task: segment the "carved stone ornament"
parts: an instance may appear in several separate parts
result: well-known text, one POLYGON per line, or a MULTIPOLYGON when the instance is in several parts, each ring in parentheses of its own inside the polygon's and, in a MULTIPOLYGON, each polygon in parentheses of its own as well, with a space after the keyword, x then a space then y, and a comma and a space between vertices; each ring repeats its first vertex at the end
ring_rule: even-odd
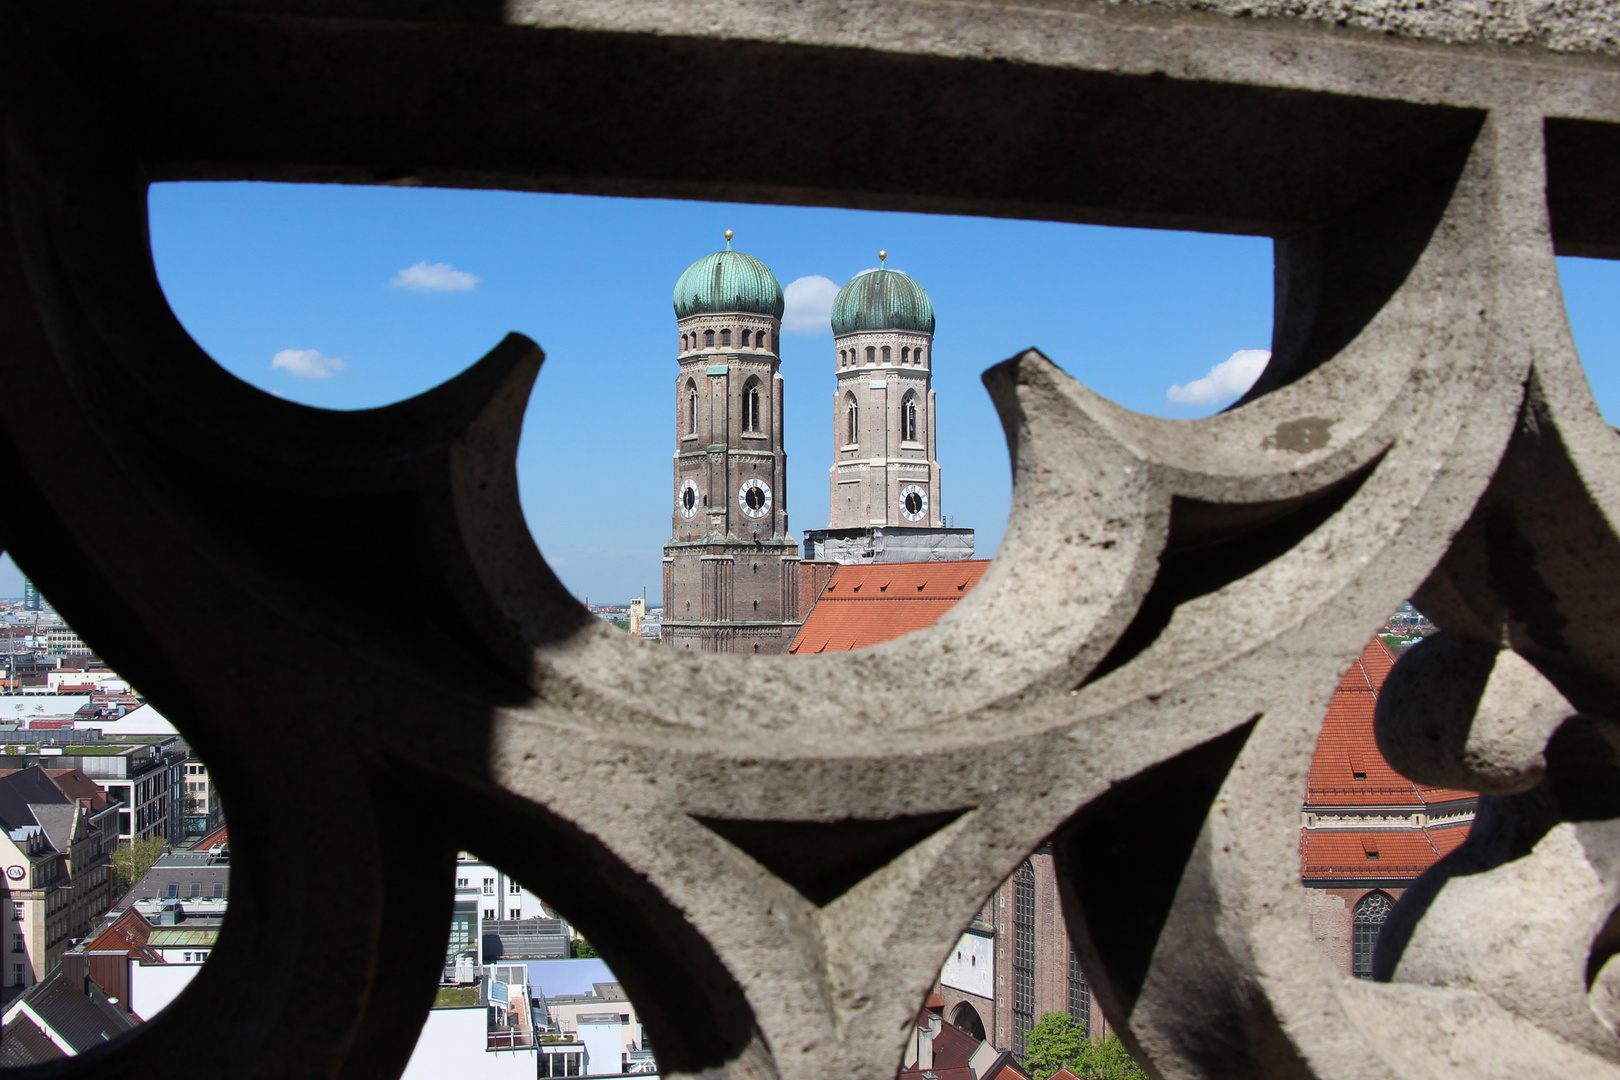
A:
POLYGON ((154 0, 0 5, 5 137, 0 216, 0 539, 85 639, 179 725, 216 778, 232 814, 233 904, 219 946, 185 995, 125 1042, 38 1071, 65 1076, 394 1077, 435 995, 459 848, 498 862, 575 921, 624 980, 669 1077, 889 1080, 922 997, 964 924, 1034 845, 1053 837, 1069 925, 1101 1006, 1158 1078, 1620 1077, 1620 738, 1620 440, 1592 403, 1562 309, 1554 252, 1620 256, 1620 39, 1609 4, 1316 2, 1234 5, 711 0, 154 0), (982 584, 933 629, 854 655, 755 659, 646 649, 588 617, 547 568, 519 513, 513 454, 542 351, 514 334, 448 384, 388 408, 338 414, 287 403, 236 381, 185 335, 158 289, 146 236, 146 185, 181 178, 428 184, 954 212, 1271 235, 1277 240, 1274 359, 1243 403, 1206 421, 1152 420, 1103 401, 1032 349, 984 376, 1004 422, 1016 481, 1006 540, 982 584), (1297 872, 1298 803, 1315 736, 1336 681, 1386 615, 1409 596, 1445 630, 1395 668, 1378 725, 1392 762, 1417 779, 1486 791, 1472 838, 1409 893, 1387 924, 1375 982, 1345 979, 1315 953, 1297 872), (930 688, 876 699, 870 685, 930 688))

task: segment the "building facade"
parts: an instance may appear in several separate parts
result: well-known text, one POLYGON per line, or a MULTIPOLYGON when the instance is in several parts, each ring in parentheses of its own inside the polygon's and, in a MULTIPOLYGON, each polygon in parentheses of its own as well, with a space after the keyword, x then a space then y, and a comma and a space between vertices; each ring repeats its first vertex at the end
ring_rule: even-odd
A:
POLYGON ((1313 939, 1321 952, 1346 975, 1372 978, 1374 948, 1386 917, 1413 881, 1467 839, 1477 803, 1477 794, 1416 783, 1397 773, 1378 750, 1374 727, 1375 703, 1396 658, 1384 641, 1374 637, 1343 677, 1331 702, 1316 746, 1301 813, 1300 859, 1313 939))
POLYGON ((757 258, 732 250, 729 229, 726 249, 696 261, 680 276, 674 293, 680 367, 675 382, 676 428, 671 541, 664 548, 664 644, 678 649, 711 652, 781 653, 787 650, 799 626, 798 546, 788 531, 786 458, 783 440, 783 383, 777 346, 785 297, 776 276, 757 258))
POLYGON ((1025 1056, 1027 1035, 1046 1013, 1065 1013, 1086 1026, 1092 1039, 1106 1038, 1110 1028, 1101 1010, 1093 1003, 1089 984, 1074 955, 1062 913, 1052 848, 1046 844, 1030 855, 998 889, 959 940, 942 969, 935 990, 942 1002, 942 1017, 961 1030, 988 1043, 997 1050, 1010 1050, 1020 1061, 1025 1056))

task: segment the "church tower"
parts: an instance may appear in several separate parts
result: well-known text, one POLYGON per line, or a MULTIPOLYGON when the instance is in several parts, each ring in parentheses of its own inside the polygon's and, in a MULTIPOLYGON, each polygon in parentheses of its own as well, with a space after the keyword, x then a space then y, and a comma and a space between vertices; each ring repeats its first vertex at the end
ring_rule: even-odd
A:
POLYGON ((685 651, 785 653, 800 626, 797 543, 788 533, 786 465, 783 437, 783 383, 777 346, 785 294, 771 270, 752 256, 731 250, 732 231, 726 230, 726 249, 694 262, 679 278, 674 293, 679 369, 675 383, 676 450, 674 457, 672 535, 664 550, 662 643, 685 651))
POLYGON ((839 291, 830 310, 836 357, 829 529, 806 532, 805 557, 843 562, 937 561, 973 558, 973 530, 946 528, 942 512, 935 426, 935 394, 931 383, 935 314, 923 287, 902 271, 886 269, 886 252, 879 252, 880 268, 859 273, 839 291))

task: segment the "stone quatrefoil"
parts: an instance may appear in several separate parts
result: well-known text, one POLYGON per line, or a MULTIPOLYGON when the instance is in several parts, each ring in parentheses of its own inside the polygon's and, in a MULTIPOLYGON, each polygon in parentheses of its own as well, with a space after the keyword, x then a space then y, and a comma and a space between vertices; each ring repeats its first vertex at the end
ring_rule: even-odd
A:
POLYGON ((670 1077, 888 1080, 917 1007, 961 929, 1033 846, 1052 838, 1071 936, 1103 1009, 1157 1077, 1620 1077, 1620 789, 1614 720, 1620 713, 1620 441, 1593 404, 1562 311, 1554 253, 1620 254, 1620 72, 1611 43, 1572 14, 1553 28, 1587 52, 1443 43, 1456 27, 1411 14, 1398 36, 1141 4, 972 5, 908 0, 771 4, 334 0, 0 6, 5 135, 0 217, 0 539, 89 642, 180 725, 230 805, 235 887, 221 944, 186 994, 130 1039, 37 1074, 265 1076, 391 1077, 404 1068, 441 965, 457 849, 496 861, 575 920, 624 980, 670 1077), (1094 395, 1033 349, 986 372, 1011 448, 1015 491, 1005 542, 982 584, 934 628, 854 655, 746 658, 647 649, 589 619, 549 571, 519 512, 513 456, 542 352, 514 335, 446 385, 387 408, 339 414, 289 404, 237 382, 193 344, 168 310, 152 269, 143 208, 147 183, 178 178, 410 183, 843 205, 1246 232, 1277 238, 1273 362, 1243 403, 1211 419, 1177 423, 1132 414, 1094 395), (1316 731, 1338 677, 1386 615, 1409 596, 1445 630, 1399 663, 1380 702, 1380 745, 1414 779, 1485 792, 1471 839, 1401 901, 1380 943, 1378 982, 1347 980, 1314 952, 1297 872, 1298 802, 1316 731))

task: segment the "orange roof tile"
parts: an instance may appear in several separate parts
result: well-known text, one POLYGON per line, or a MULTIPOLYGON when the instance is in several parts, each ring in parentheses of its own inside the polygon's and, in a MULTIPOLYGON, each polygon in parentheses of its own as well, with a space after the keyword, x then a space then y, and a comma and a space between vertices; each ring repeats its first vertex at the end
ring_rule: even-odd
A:
MULTIPOLYGON (((1378 695, 1396 659, 1381 639, 1374 638, 1344 675, 1332 699, 1319 736, 1308 779, 1304 807, 1307 812, 1331 808, 1353 812, 1358 808, 1391 807, 1422 814, 1431 805, 1476 798, 1474 793, 1415 783, 1395 771, 1378 749, 1373 725, 1378 695)), ((1469 823, 1436 827, 1371 827, 1365 831, 1328 827, 1301 829, 1300 854, 1302 877, 1319 882, 1350 878, 1408 879, 1417 877, 1468 837, 1469 823)))
POLYGON ((1419 785, 1395 772, 1378 749, 1372 723, 1378 694, 1396 659, 1381 639, 1375 637, 1346 672, 1333 696, 1320 733, 1307 784, 1306 807, 1328 806, 1408 805, 1413 807, 1475 797, 1472 793, 1419 785))
POLYGON ((932 625, 981 580, 990 560, 944 562, 842 565, 836 569, 788 651, 803 654, 844 651, 868 647, 932 625))

